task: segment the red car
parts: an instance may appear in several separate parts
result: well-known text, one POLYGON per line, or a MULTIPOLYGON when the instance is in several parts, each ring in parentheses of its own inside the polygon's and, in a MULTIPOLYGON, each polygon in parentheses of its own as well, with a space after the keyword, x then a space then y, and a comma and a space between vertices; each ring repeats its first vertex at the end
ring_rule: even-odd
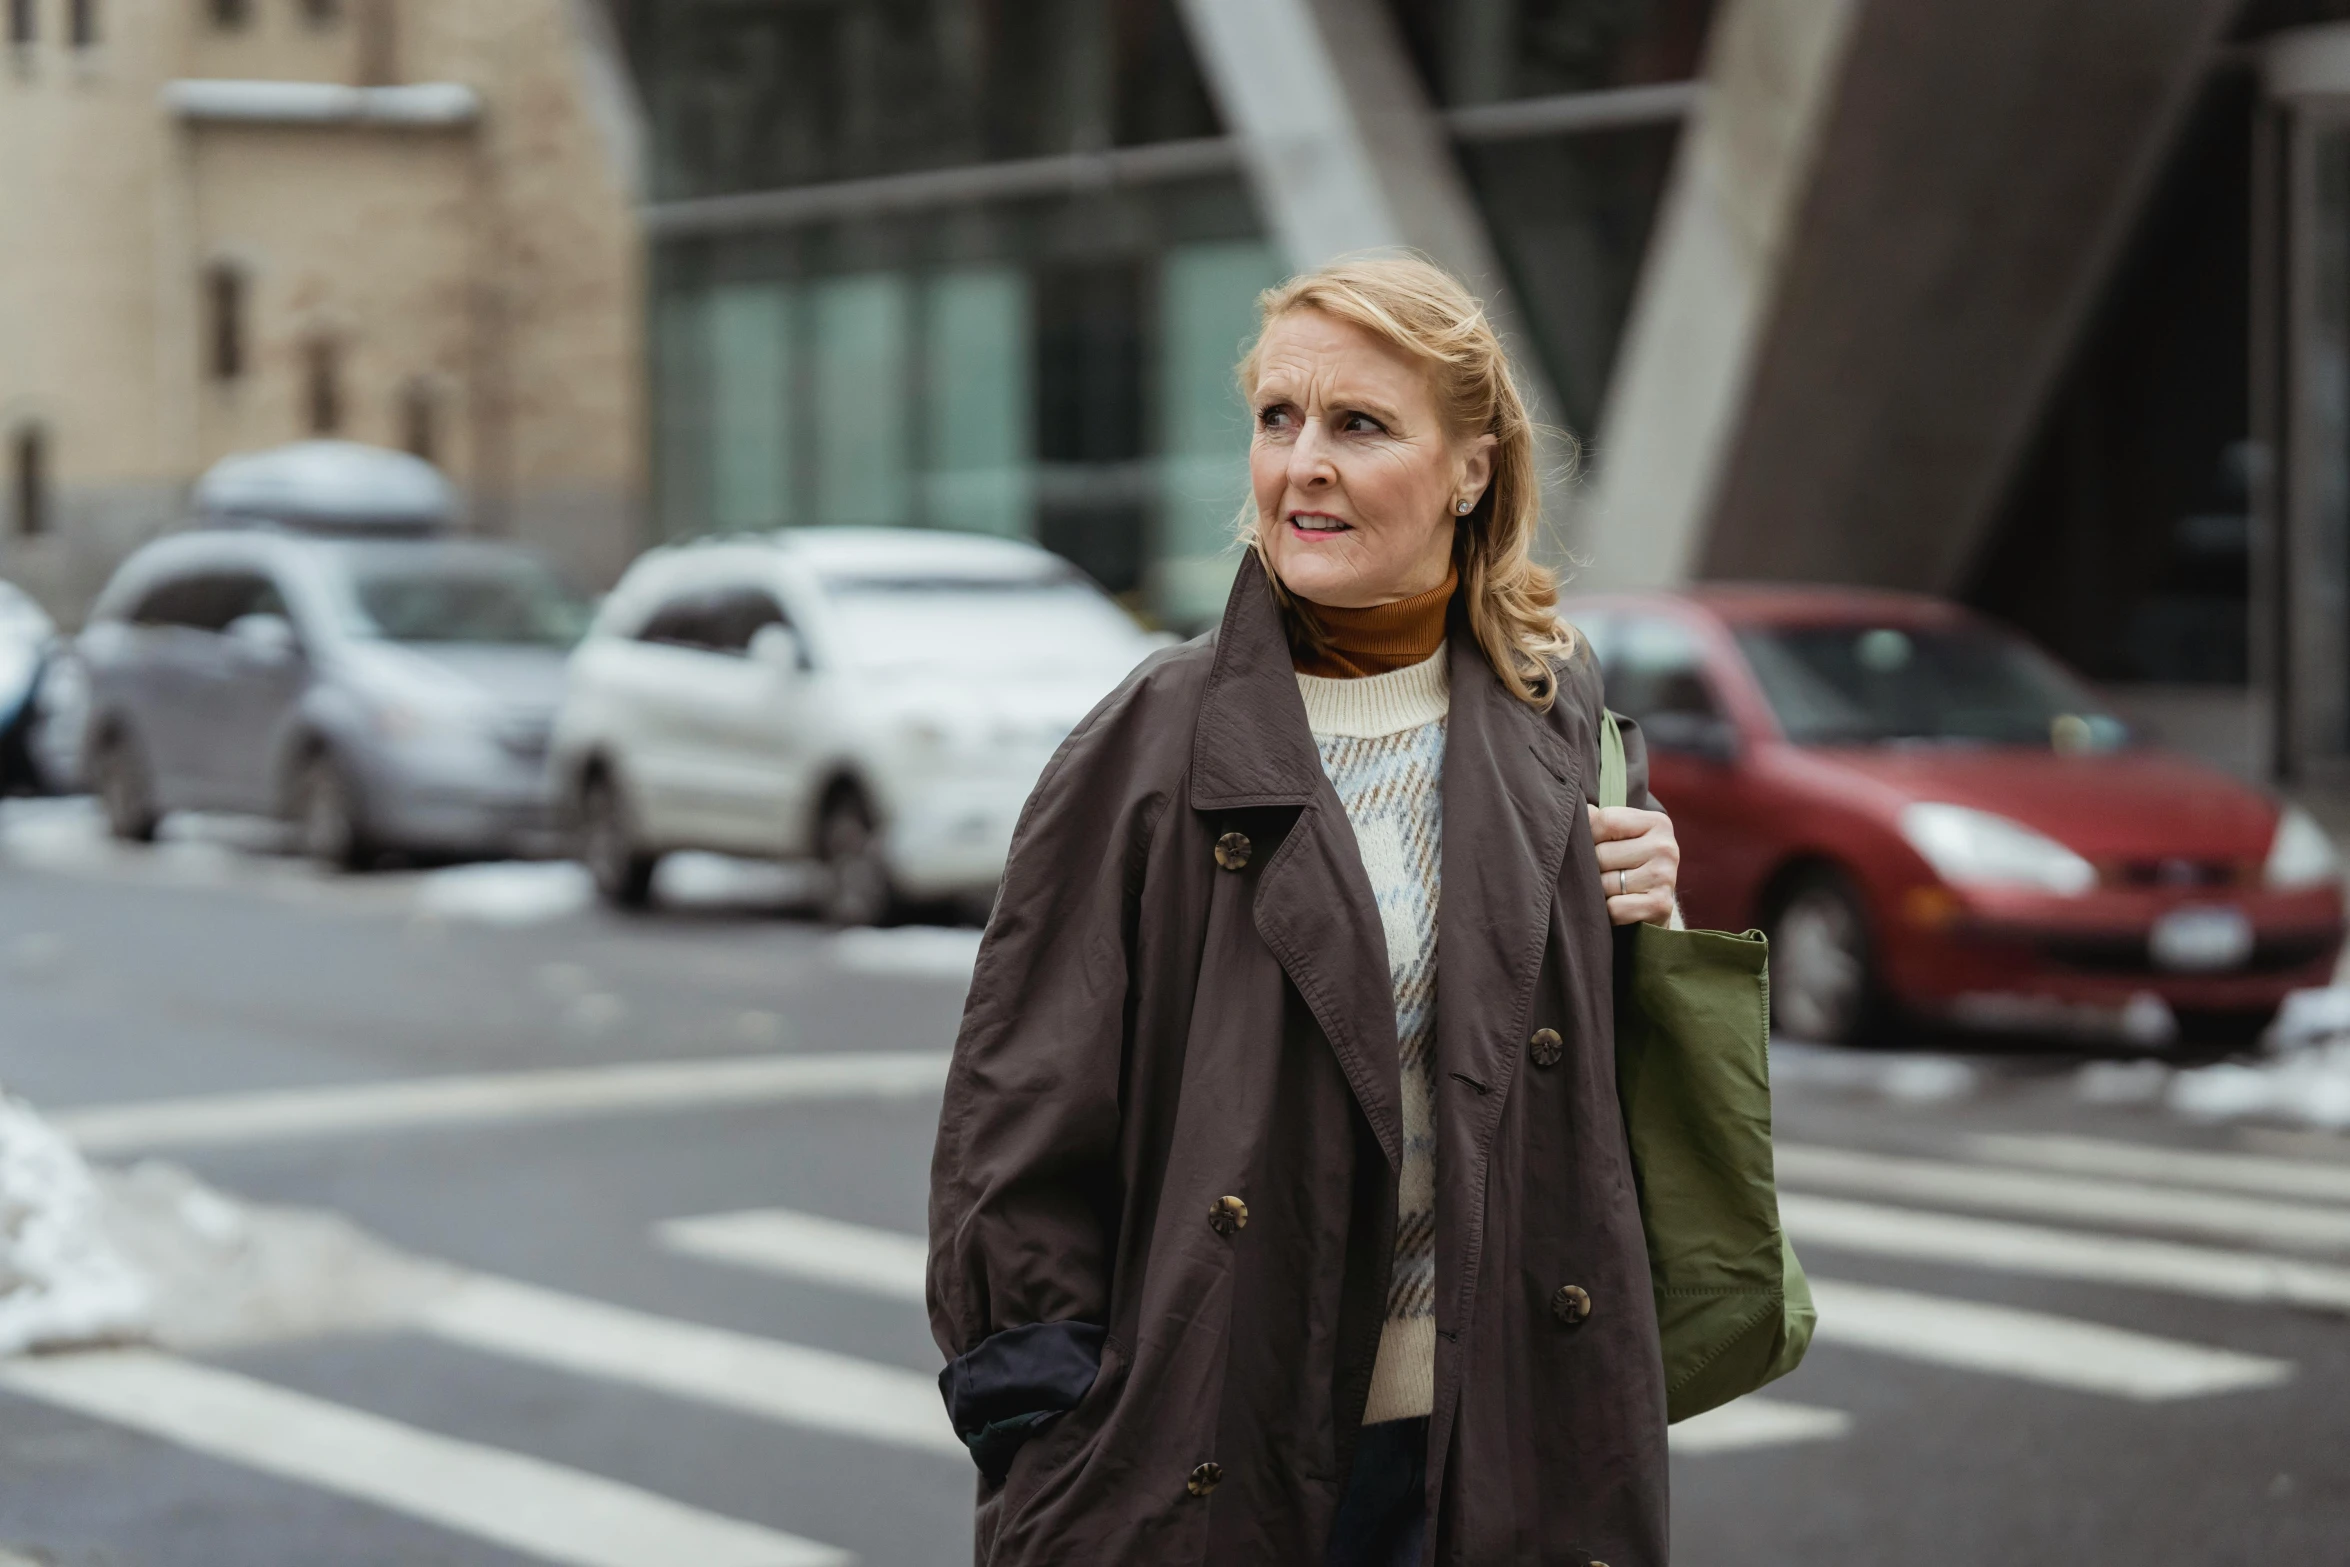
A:
POLYGON ((1710 586, 1679 594, 1572 599, 1563 608, 1600 655, 1610 706, 1640 721, 1650 750, 1653 791, 1673 816, 1683 849, 1682 903, 1692 927, 1766 930, 1772 937, 1773 1020, 1787 1035, 1832 1043, 1866 1039, 1899 1021, 2138 1042, 2248 1042, 2271 1020, 2289 991, 2329 983, 2344 933, 2343 868, 2314 820, 2197 762, 2139 743, 2072 674, 2024 641, 1945 601, 1850 589, 1710 586))

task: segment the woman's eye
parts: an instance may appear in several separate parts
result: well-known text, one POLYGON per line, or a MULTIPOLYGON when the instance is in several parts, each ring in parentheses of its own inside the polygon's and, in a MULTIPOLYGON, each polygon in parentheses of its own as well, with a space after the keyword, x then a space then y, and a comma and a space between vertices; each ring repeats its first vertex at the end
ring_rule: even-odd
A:
POLYGON ((1270 430, 1288 429, 1293 421, 1287 408, 1277 405, 1272 405, 1261 409, 1258 416, 1261 427, 1270 430))
POLYGON ((1348 433, 1384 433, 1384 428, 1377 420, 1366 414, 1357 412, 1346 415, 1342 422, 1341 428, 1348 433))

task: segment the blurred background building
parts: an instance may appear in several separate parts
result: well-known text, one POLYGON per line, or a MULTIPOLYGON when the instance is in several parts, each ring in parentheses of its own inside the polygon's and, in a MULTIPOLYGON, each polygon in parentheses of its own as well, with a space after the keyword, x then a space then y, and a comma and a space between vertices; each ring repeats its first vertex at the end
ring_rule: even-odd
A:
POLYGON ((817 519, 975 528, 1037 536, 1170 625, 1199 626, 1220 603, 1246 427, 1228 377, 1255 291, 1287 269, 1370 244, 1416 244, 1492 292, 1553 417, 1587 440, 1588 480, 1561 508, 1562 538, 1595 588, 1736 575, 1871 583, 1956 595, 2022 624, 2174 739, 2245 772, 2322 776, 2350 755, 2350 455, 2345 216, 2335 123, 2350 87, 2339 0, 2080 0, 1957 5, 1855 0, 846 0, 614 0, 649 111, 657 530, 670 535, 817 519))
POLYGON ((119 558, 179 515, 188 482, 221 455, 309 436, 344 436, 426 454, 458 479, 477 527, 546 542, 585 571, 609 578, 641 545, 644 421, 634 102, 601 9, 559 0, 6 0, 0 22, 0 431, 8 480, 0 569, 73 619, 119 558))
POLYGON ((598 583, 648 540, 818 521, 958 528, 1032 537, 1074 559, 1158 623, 1191 630, 1213 616, 1229 573, 1247 424, 1229 377, 1258 290, 1291 268, 1371 245, 1421 247, 1489 292, 1551 418, 1587 442, 1585 478, 1560 490, 1558 551, 1592 588, 1753 576, 1883 584, 1953 595, 2021 624, 2170 737, 2248 774, 2350 779, 2350 0, 773 0, 0 0, 0 427, 9 478, 0 565, 71 619, 112 560, 175 515, 186 482, 219 454, 319 432, 428 451, 461 481, 480 527, 537 541, 598 583))

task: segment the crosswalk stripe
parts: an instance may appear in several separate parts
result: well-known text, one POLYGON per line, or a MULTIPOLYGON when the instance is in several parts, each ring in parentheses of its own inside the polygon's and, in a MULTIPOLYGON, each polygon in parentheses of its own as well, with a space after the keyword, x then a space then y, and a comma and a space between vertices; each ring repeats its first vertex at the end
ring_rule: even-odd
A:
POLYGON ((154 1149, 239 1145, 321 1137, 527 1122, 585 1116, 644 1113, 706 1106, 867 1098, 915 1098, 936 1094, 943 1086, 949 1057, 943 1052, 873 1052, 632 1063, 530 1072, 438 1077, 194 1097, 60 1110, 50 1117, 91 1155, 106 1155, 154 1149))
POLYGON ((2350 1203, 2350 1165, 2201 1150, 2168 1148, 2108 1140, 2052 1135, 1981 1134, 1967 1139, 1968 1152, 1989 1161, 2033 1166, 2073 1174, 2112 1176, 2270 1194, 2317 1202, 2350 1203))
POLYGON ((2029 1214, 2090 1223, 2118 1223, 2231 1242, 2332 1253, 2350 1251, 2350 1212, 2147 1184, 1870 1153, 1812 1145, 1781 1145, 1776 1151, 1776 1171, 1782 1183, 1981 1210, 2029 1214))
POLYGON ((1780 1214, 1792 1237, 1802 1245, 2080 1281, 2121 1285, 2191 1296, 2350 1313, 2350 1269, 2277 1256, 1969 1217, 1784 1191, 1779 1198, 1780 1214))
POLYGON ((1817 1336, 1821 1341, 1964 1370, 1996 1374, 2079 1391, 2150 1401, 2192 1397, 2274 1385, 2291 1377, 2290 1362, 2167 1339, 2045 1313, 1813 1277, 1810 1281, 1818 1311, 1817 1336))
POLYGON ((668 1220, 655 1226, 655 1237, 664 1248, 699 1258, 866 1291, 916 1303, 924 1301, 927 1249, 922 1239, 890 1230, 848 1223, 784 1209, 765 1209, 668 1220))
POLYGON ((474 1274, 425 1308, 419 1327, 445 1342, 744 1412, 778 1422, 968 1460, 967 1450, 951 1428, 935 1378, 920 1373, 805 1346, 664 1317, 504 1279, 474 1274))
POLYGON ((30 1358, 0 1364, 0 1387, 219 1458, 365 1501, 549 1561, 582 1567, 844 1567, 854 1559, 838 1548, 688 1506, 638 1488, 521 1454, 446 1437, 229 1372, 141 1349, 30 1358))
POLYGON ((1852 1417, 1842 1411, 1749 1396, 1670 1426, 1668 1432, 1670 1450, 1676 1455, 1695 1456, 1841 1438, 1849 1432, 1852 1417))

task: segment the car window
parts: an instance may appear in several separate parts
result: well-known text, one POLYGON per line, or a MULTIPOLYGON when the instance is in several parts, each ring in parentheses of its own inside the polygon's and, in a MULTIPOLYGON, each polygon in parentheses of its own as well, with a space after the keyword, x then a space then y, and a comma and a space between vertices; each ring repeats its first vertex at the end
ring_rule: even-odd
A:
POLYGON ((670 598, 657 607, 636 634, 636 640, 698 650, 709 650, 715 631, 711 619, 712 604, 707 590, 695 589, 670 598))
POLYGON ((154 586, 142 597, 131 618, 140 626, 173 627, 218 633, 243 615, 257 613, 286 614, 286 606, 274 583, 264 574, 250 571, 208 571, 173 577, 154 586))
POLYGON ((1659 617, 1634 615, 1612 618, 1592 638, 1602 671, 1606 702, 1613 710, 1646 724, 1659 715, 1704 719, 1719 718, 1720 708, 1704 670, 1702 649, 1695 636, 1679 623, 1659 617))
POLYGON ((704 587, 683 591, 661 604, 637 634, 638 640, 701 651, 732 654, 745 654, 755 634, 766 625, 792 625, 775 595, 757 587, 704 587))
POLYGON ((426 557, 356 555, 349 568, 354 632, 400 643, 450 643, 566 647, 577 640, 589 616, 587 607, 542 562, 525 554, 426 557))
POLYGON ((2126 742, 2129 732, 2066 671, 2023 641, 1982 624, 1896 625, 1844 622, 1746 627, 1736 638, 1788 736, 1802 744, 1939 741, 2039 745, 2069 751, 2110 749, 2126 742))
POLYGON ((773 594, 758 588, 723 589, 712 595, 705 622, 710 647, 717 652, 746 653, 753 638, 758 631, 769 625, 790 625, 790 621, 773 594))

